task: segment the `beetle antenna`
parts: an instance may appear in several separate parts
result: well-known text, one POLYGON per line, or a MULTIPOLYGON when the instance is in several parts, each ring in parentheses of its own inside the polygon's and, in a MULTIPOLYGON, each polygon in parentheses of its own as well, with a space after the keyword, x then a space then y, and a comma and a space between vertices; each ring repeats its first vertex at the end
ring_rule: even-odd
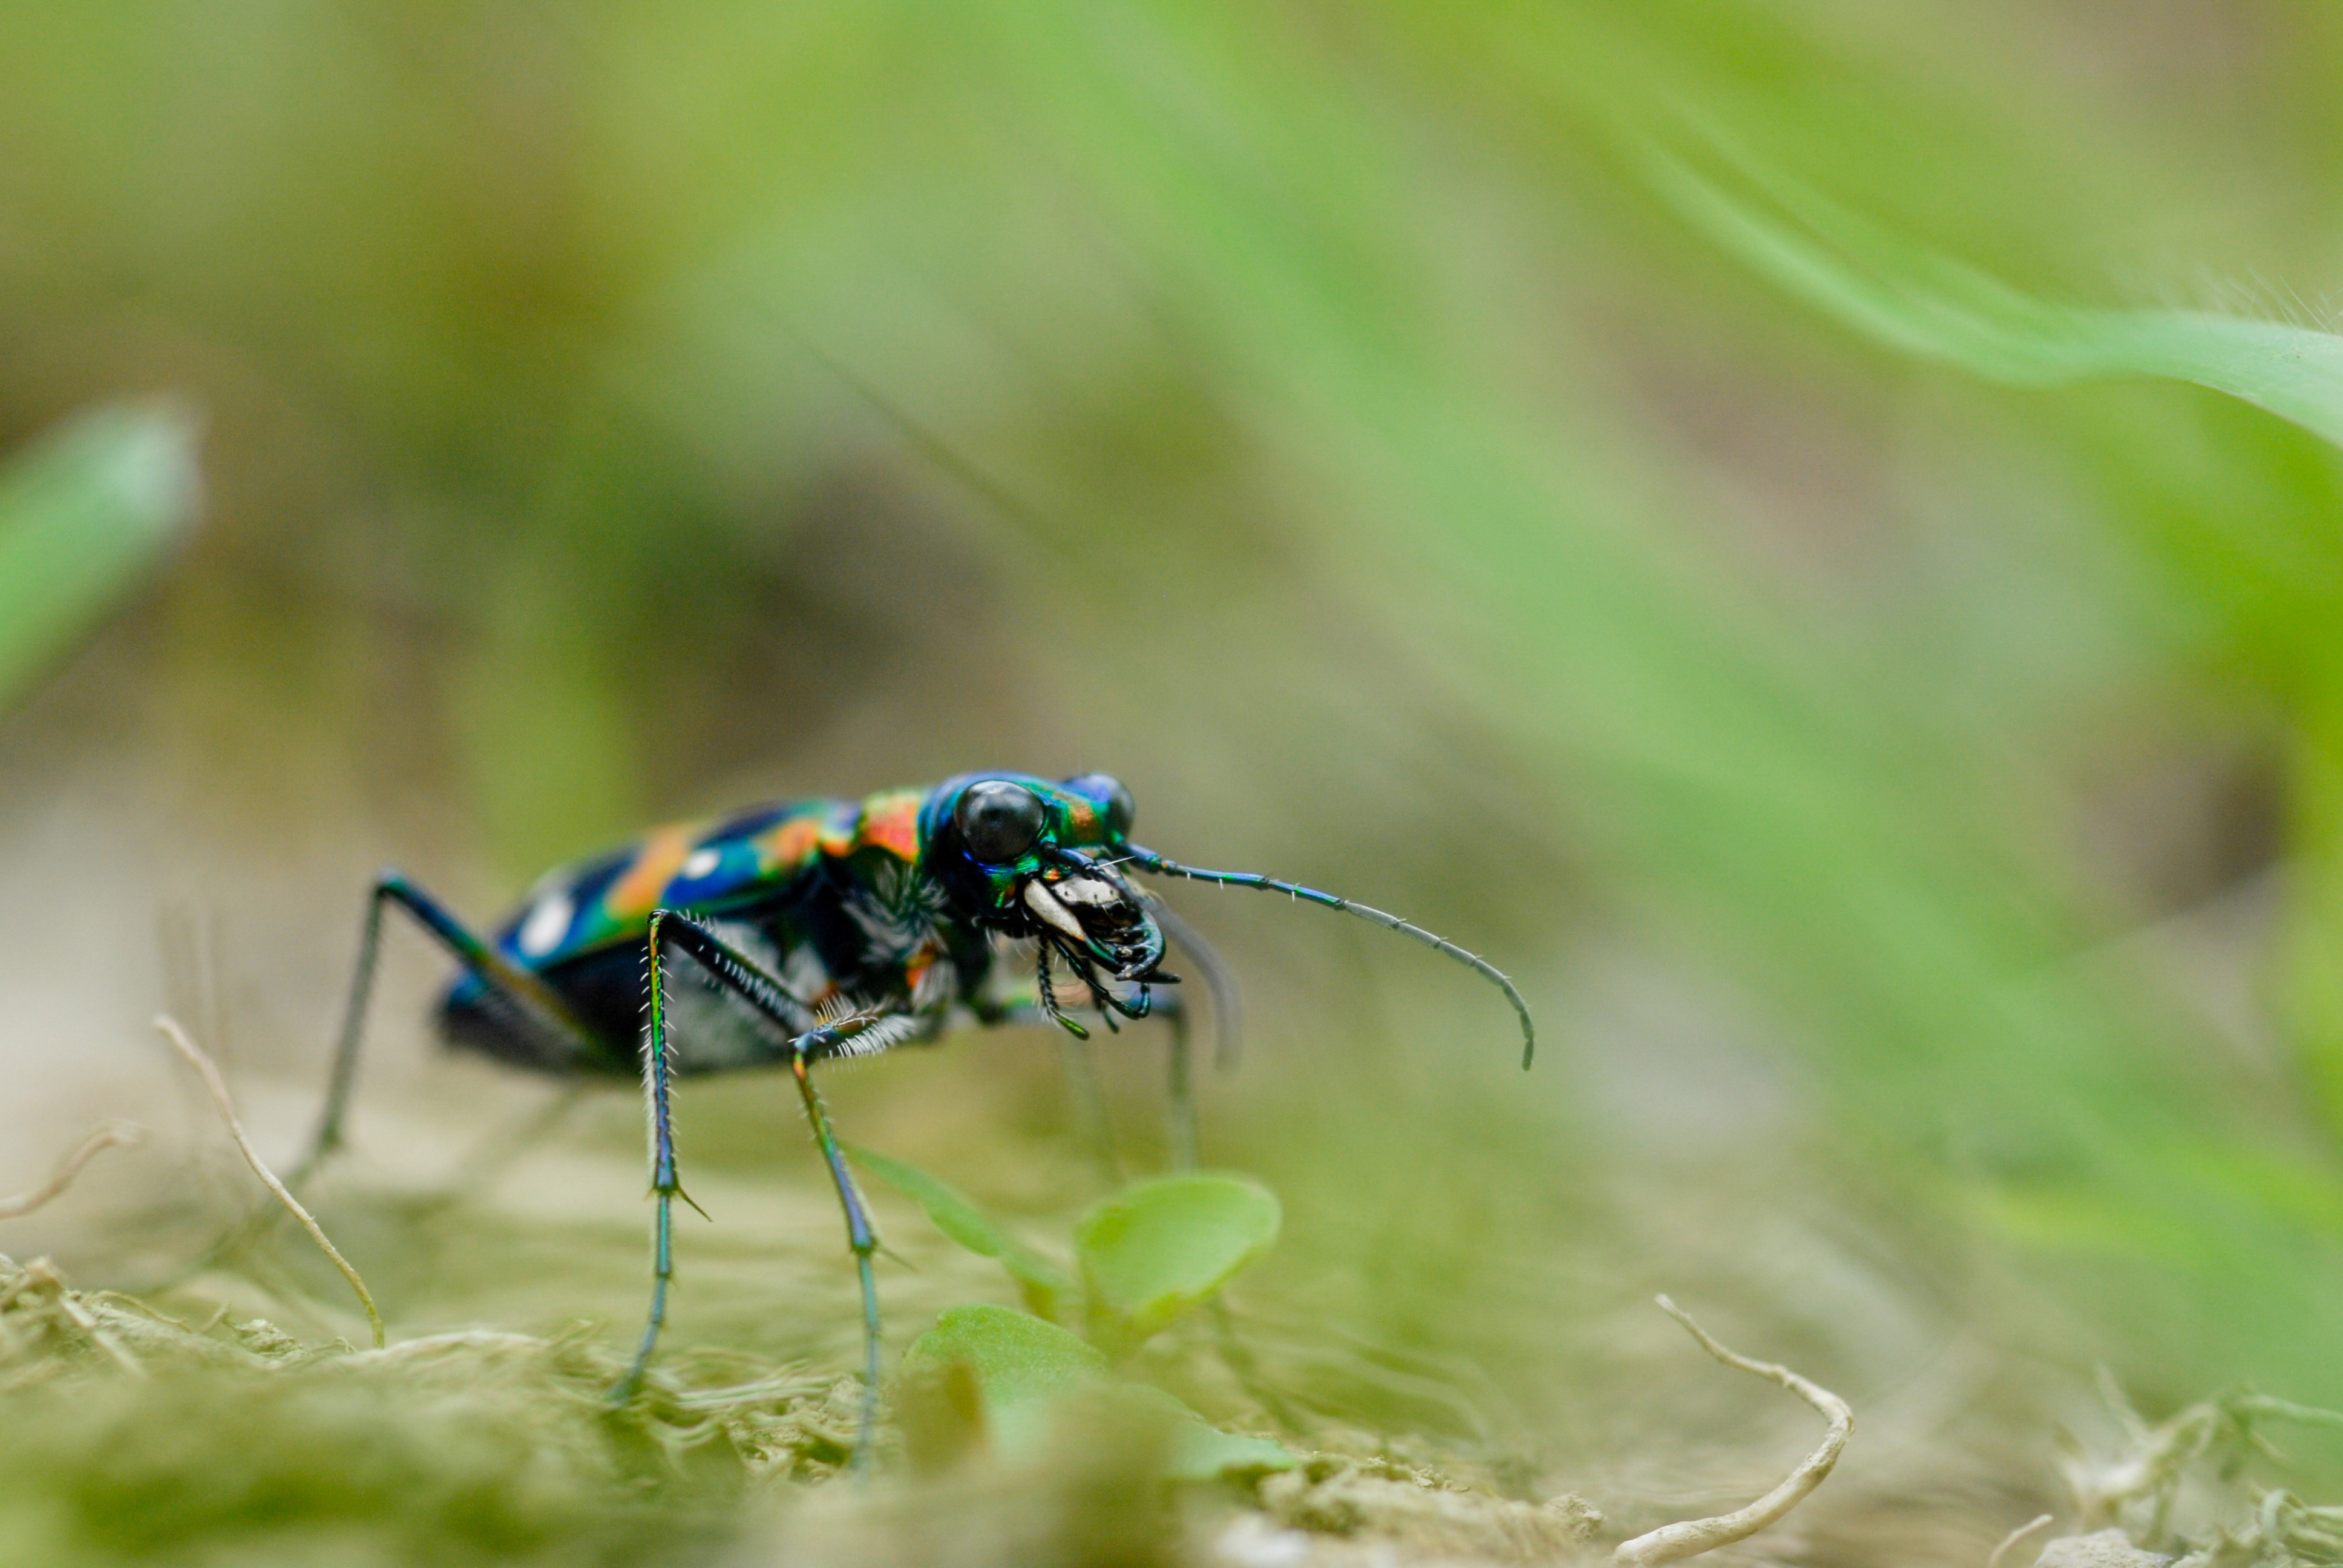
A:
POLYGON ((1419 941, 1473 969, 1502 990, 1519 1017, 1523 1037, 1523 1068, 1530 1068, 1534 1055, 1534 1027, 1527 1004, 1511 980, 1485 960, 1424 929, 1383 910, 1319 890, 1255 873, 1225 872, 1186 866, 1135 845, 1126 845, 1131 864, 1155 874, 1284 894, 1362 919, 1419 941))

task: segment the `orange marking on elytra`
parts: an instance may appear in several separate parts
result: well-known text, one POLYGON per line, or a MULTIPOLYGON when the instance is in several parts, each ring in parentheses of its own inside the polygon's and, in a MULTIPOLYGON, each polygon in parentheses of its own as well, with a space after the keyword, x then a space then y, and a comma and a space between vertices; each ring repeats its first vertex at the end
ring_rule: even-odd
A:
POLYGON ((854 847, 874 846, 883 848, 905 861, 917 860, 919 850, 917 819, 924 797, 918 791, 894 791, 870 797, 864 802, 854 847))
POLYGON ((810 859, 820 843, 823 827, 820 818, 810 815, 798 815, 788 818, 759 835, 754 841, 761 871, 768 876, 780 869, 794 869, 810 859))
POLYGON ((821 818, 819 842, 822 853, 833 857, 842 857, 850 853, 857 846, 857 836, 860 817, 859 809, 851 803, 839 803, 821 818))
POLYGON ((608 888, 602 901, 607 917, 626 922, 649 914, 690 851, 699 831, 693 827, 673 826, 655 829, 644 841, 630 867, 608 888))

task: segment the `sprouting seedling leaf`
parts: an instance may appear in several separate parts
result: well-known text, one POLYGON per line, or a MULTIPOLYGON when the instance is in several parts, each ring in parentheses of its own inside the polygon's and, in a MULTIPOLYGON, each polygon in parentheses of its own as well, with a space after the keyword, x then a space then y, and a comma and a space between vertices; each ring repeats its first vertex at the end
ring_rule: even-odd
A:
POLYGON ((1103 1353, 1076 1335, 1038 1317, 989 1303, 950 1308, 940 1316, 936 1326, 920 1335, 906 1354, 906 1370, 962 1362, 975 1372, 988 1407, 998 1408, 1072 1391, 1106 1377, 1109 1362, 1103 1353))
POLYGON ((2118 376, 2163 377, 2195 383, 2255 404, 2343 447, 2343 337, 2301 327, 2192 310, 2100 308, 2060 304, 2031 297, 1972 267, 1860 218, 1712 133, 1706 143, 1748 189, 1740 195, 1648 142, 1641 150, 1650 182, 1678 213, 1762 275, 1893 350, 1951 364, 1988 380, 2032 388, 2118 376))
POLYGON ((1074 1334, 1033 1316, 987 1303, 950 1308, 908 1351, 902 1368, 907 1376, 930 1375, 957 1365, 974 1375, 992 1440, 1011 1451, 1041 1441, 1070 1396, 1089 1396, 1130 1419, 1154 1422, 1163 1432, 1162 1473, 1172 1479, 1203 1481, 1227 1472, 1283 1469, 1295 1463, 1293 1456, 1273 1441, 1220 1432, 1174 1396, 1157 1388, 1114 1381, 1105 1354, 1074 1334))
POLYGON ((1076 1226, 1076 1251, 1086 1291, 1086 1328, 1091 1341, 1112 1355, 1124 1354, 1214 1292, 1273 1244, 1282 1219, 1278 1200, 1264 1187, 1242 1177, 1221 1174, 1184 1174, 1140 1182, 1094 1206, 1076 1226))
POLYGON ((48 436, 0 469, 0 707, 5 707, 39 672, 116 604, 184 531, 194 514, 198 489, 193 427, 185 416, 168 408, 117 407, 95 412, 48 436))
POLYGON ((1052 1320, 1073 1288, 1067 1272, 1010 1236, 992 1218, 949 1183, 916 1167, 852 1144, 844 1147, 857 1165, 917 1201, 940 1233, 973 1253, 999 1261, 1018 1283, 1031 1313, 1052 1320))

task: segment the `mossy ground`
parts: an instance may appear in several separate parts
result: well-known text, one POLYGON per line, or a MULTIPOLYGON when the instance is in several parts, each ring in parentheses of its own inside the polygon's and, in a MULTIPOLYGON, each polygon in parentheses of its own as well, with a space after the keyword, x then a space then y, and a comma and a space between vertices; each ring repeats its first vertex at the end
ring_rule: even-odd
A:
POLYGON ((980 1455, 940 1471, 907 1467, 890 1441, 888 1476, 873 1484, 845 1482, 857 1399, 852 1380, 702 1349, 669 1358, 630 1407, 614 1411, 606 1398, 624 1362, 585 1327, 548 1337, 484 1329, 398 1340, 383 1352, 297 1339, 266 1321, 216 1309, 198 1321, 117 1292, 75 1291, 45 1261, 0 1268, 0 1561, 55 1563, 626 1563, 756 1560, 775 1543, 818 1541, 853 1562, 1173 1561, 1255 1508, 1281 1526, 1498 1562, 1541 1561, 1588 1541, 1601 1516, 1573 1498, 1542 1508, 1389 1456, 1321 1454, 1272 1483, 1235 1476, 1216 1486, 1176 1490, 1151 1480, 1150 1437, 1108 1414, 1069 1408, 1049 1446, 1011 1464, 980 1455))
MULTIPOLYGON (((266 1201, 199 1121, 189 1147, 146 1146, 116 1169, 141 1176, 76 1229, 43 1215, 65 1261, 10 1262, 0 1286, 0 1562, 221 1563, 621 1563, 830 1559, 856 1562, 1175 1561, 1207 1555, 1239 1519, 1290 1556, 1297 1527, 1338 1553, 1376 1540, 1437 1554, 1523 1561, 1584 1537, 1591 1513, 1543 1506, 1553 1482, 1509 1439, 1488 1441, 1487 1384, 1461 1360, 1309 1319, 1311 1292, 1271 1275, 1232 1306, 1233 1337, 1202 1317, 1172 1327, 1131 1366, 1224 1425, 1278 1435, 1310 1460, 1265 1493, 1249 1478, 1172 1489, 1151 1480, 1150 1436, 1113 1412, 1070 1410, 1041 1451, 921 1468, 890 1429, 880 1478, 839 1485, 854 1429, 855 1291, 833 1207, 769 1084, 752 1079, 690 1088, 684 1101, 689 1185, 713 1221, 687 1220, 672 1327, 644 1397, 621 1412, 607 1405, 649 1290, 640 1174, 628 1096, 589 1097, 524 1139, 540 1090, 504 1081, 508 1125, 451 1159, 394 1086, 369 1108, 356 1151, 329 1167, 311 1192, 317 1217, 365 1273, 390 1323, 390 1347, 373 1352, 345 1283, 288 1221, 216 1255, 206 1249, 266 1201)), ((983 1115, 998 1089, 953 1114, 964 1058, 890 1116, 885 1085, 840 1085, 875 1131, 990 1176, 982 1191, 1040 1245, 1061 1238, 1106 1180, 1063 1126, 983 1115)), ((884 1301, 896 1351, 952 1303, 1017 1299, 1004 1274, 939 1237, 913 1207, 880 1188, 884 1301)))
MULTIPOLYGON (((2082 1382, 2008 1343, 1965 1341, 1954 1324, 1992 1325, 1976 1282, 1932 1281, 1845 1244, 1856 1208, 1825 1209, 1793 1180, 1726 1203, 1705 1178, 1599 1183, 1551 1169, 1490 1197, 1522 1131, 1483 1116, 1480 1146, 1412 1164, 1407 1124, 1382 1134, 1382 1162, 1342 1163, 1343 1105, 1322 1096, 1312 1128, 1274 1098, 1225 1109, 1213 1130, 1289 1196, 1286 1234, 1230 1302, 1229 1330, 1200 1313, 1149 1342, 1130 1366, 1225 1427, 1274 1436, 1303 1458, 1294 1472, 1171 1488, 1152 1480, 1151 1436, 1112 1411, 1070 1408, 1041 1448, 1009 1456, 960 1444, 945 1462, 890 1430, 877 1478, 844 1477, 855 1414, 856 1296, 835 1210, 776 1084, 751 1078, 690 1086, 683 1103, 689 1185, 713 1220, 686 1221, 672 1329, 644 1397, 622 1412, 607 1406, 648 1293, 641 1171, 630 1097, 588 1097, 548 1123, 535 1115, 546 1090, 453 1063, 377 1090, 355 1149, 317 1184, 317 1213, 381 1299, 392 1343, 372 1352, 345 1283, 289 1223, 222 1257, 205 1250, 262 1199, 207 1127, 107 1159, 126 1183, 103 1205, 78 1190, 39 1218, 63 1261, 11 1263, 0 1282, 0 1563, 277 1564, 1211 1563, 1251 1567, 1567 1560, 1673 1519, 1735 1507, 1772 1484, 1816 1435, 1811 1412, 1706 1361, 1645 1302, 1638 1275, 1749 1302, 1713 1328, 1849 1392, 1864 1422, 1839 1475, 1739 1560, 1973 1567, 2009 1526, 2047 1508, 2077 1513, 2051 1439, 2082 1382), (449 1083, 497 1082, 505 1131, 450 1141, 430 1111, 449 1083), (1576 1182, 1584 1190, 1557 1211, 1538 1191, 1576 1182)), ((993 1041, 840 1077, 831 1091, 860 1131, 964 1178, 1033 1245, 1059 1242, 1108 1181, 1062 1116, 1052 1061, 1031 1041, 993 1041)), ((1018 1301, 1006 1273, 943 1240, 910 1203, 877 1187, 891 1352, 958 1302, 1018 1301)), ((1145 1099, 1117 1100, 1127 1167, 1145 1165, 1145 1099)), ((2140 1448, 2142 1430, 2110 1429, 2099 1446, 2116 1456, 2140 1448)), ((263 1141, 292 1145, 298 1115, 263 1141)))

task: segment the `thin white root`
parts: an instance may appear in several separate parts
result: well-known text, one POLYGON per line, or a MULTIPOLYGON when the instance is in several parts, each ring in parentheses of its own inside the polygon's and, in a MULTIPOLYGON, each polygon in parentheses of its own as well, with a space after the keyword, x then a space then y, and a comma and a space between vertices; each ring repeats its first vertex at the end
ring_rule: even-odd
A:
POLYGON ((144 1129, 126 1121, 109 1121, 85 1137, 82 1143, 65 1157, 47 1181, 26 1192, 0 1201, 0 1220, 13 1219, 33 1212, 63 1193, 90 1160, 106 1148, 136 1144, 146 1137, 144 1129))
POLYGON ((1805 1401, 1830 1422, 1822 1442, 1785 1481, 1753 1503, 1726 1515, 1667 1524, 1619 1544, 1612 1561, 1624 1568, 1638 1568, 1678 1561, 1744 1540, 1782 1519, 1831 1473, 1854 1427, 1852 1411, 1838 1396, 1782 1366, 1746 1359, 1720 1344, 1665 1295, 1660 1295, 1656 1304, 1681 1324, 1716 1361, 1775 1382, 1805 1401))
POLYGON ((1986 1568, 1999 1568, 2006 1555, 2026 1537, 2052 1523, 2054 1514, 2045 1513, 2014 1530, 1996 1545, 1989 1555, 1986 1568))
POLYGON ((352 1286, 370 1322, 374 1348, 380 1351, 386 1344, 384 1324, 370 1292, 357 1271, 339 1252, 313 1217, 267 1166, 251 1142, 240 1122, 226 1087, 211 1058, 186 1035, 181 1025, 166 1014, 156 1015, 155 1026, 203 1080, 245 1160, 263 1183, 290 1212, 352 1286))

